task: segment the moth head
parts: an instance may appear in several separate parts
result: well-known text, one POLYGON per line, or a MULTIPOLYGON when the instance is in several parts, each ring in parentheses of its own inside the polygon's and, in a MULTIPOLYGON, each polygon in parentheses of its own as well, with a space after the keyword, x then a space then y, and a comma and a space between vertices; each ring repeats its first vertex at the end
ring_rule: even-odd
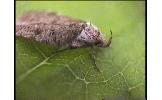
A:
POLYGON ((108 46, 108 42, 104 39, 103 35, 96 26, 91 24, 92 23, 86 23, 86 25, 82 31, 77 37, 75 41, 77 41, 77 46, 78 44, 80 48, 80 46, 95 45, 99 47, 107 47, 108 46))

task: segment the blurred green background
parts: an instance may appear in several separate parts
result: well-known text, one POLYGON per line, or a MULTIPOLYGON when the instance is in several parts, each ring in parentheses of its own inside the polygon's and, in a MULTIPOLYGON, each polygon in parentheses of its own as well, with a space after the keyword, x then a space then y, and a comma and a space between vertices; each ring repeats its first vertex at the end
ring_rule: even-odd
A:
MULTIPOLYGON (((31 72, 32 74, 27 75, 22 81, 16 84, 16 96, 17 100, 101 100, 104 98, 124 98, 132 100, 144 99, 145 93, 145 1, 66 1, 16 1, 16 17, 21 16, 24 12, 32 10, 47 11, 52 11, 67 16, 69 16, 87 21, 89 21, 97 26, 104 34, 107 39, 110 35, 109 29, 111 29, 113 33, 112 47, 103 49, 98 47, 97 56, 97 63, 103 71, 100 75, 95 70, 91 72, 86 80, 99 82, 101 80, 109 79, 113 78, 110 82, 106 83, 100 83, 93 85, 84 85, 80 80, 76 81, 73 76, 69 72, 65 67, 59 67, 67 65, 80 77, 84 76, 87 71, 92 65, 88 59, 88 55, 89 49, 70 50, 61 54, 57 55, 57 57, 51 58, 49 62, 53 65, 44 64, 38 69, 31 72), (81 54, 86 54, 80 60, 85 60, 85 66, 83 66, 82 62, 71 60, 81 54), (68 85, 69 83, 73 83, 72 86, 68 85), (60 66, 58 67, 50 67, 52 66, 60 66), (68 63, 72 61, 75 63, 68 63), (112 76, 115 75, 114 79, 112 76), (62 59, 64 60, 57 60, 62 59)), ((21 81, 18 79, 31 69, 38 65, 43 60, 36 51, 33 47, 33 43, 27 40, 16 38, 16 81, 21 81), (39 59, 33 59, 32 56, 35 56, 39 59), (25 68, 21 66, 26 66, 25 68)), ((34 43, 42 51, 48 56, 53 51, 53 47, 46 47, 42 44, 34 43)))

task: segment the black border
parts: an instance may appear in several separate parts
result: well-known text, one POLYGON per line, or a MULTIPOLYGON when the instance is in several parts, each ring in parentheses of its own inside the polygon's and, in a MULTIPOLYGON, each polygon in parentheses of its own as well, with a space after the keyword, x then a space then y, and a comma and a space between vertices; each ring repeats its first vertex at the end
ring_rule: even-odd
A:
POLYGON ((16 0, 14 0, 14 100, 16 100, 16 34, 15 36, 16 32, 16 0))
POLYGON ((147 0, 145 2, 145 99, 147 100, 147 0))
MULTIPOLYGON (((145 99, 147 100, 147 0, 67 0, 70 1, 145 1, 145 99)), ((16 100, 16 35, 14 34, 14 100, 16 100)), ((15 34, 16 32, 16 1, 67 1, 65 0, 14 0, 14 32, 15 34)))
POLYGON ((14 0, 17 1, 148 1, 146 0, 14 0))

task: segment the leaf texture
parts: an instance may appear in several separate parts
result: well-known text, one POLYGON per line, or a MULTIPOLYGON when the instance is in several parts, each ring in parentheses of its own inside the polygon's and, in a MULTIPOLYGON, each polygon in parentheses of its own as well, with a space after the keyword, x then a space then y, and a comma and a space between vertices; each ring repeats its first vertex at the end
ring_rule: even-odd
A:
POLYGON ((29 2, 17 1, 16 6, 17 16, 19 16, 24 12, 33 9, 39 10, 43 9, 56 9, 53 11, 60 11, 66 15, 80 17, 85 20, 88 18, 101 27, 102 30, 105 31, 105 36, 109 36, 109 31, 106 31, 107 23, 104 22, 108 20, 113 32, 112 48, 95 48, 96 54, 96 63, 100 71, 97 71, 94 66, 92 58, 90 57, 91 49, 89 48, 83 48, 60 51, 58 47, 56 47, 36 42, 26 39, 18 37, 16 39, 16 99, 19 100, 101 100, 105 98, 109 100, 119 99, 128 100, 143 100, 145 95, 145 41, 144 6, 144 2, 140 1, 132 2, 92 2, 71 2, 66 5, 67 2, 39 2, 33 1, 29 2), (73 9, 76 9, 81 12, 76 14, 76 13, 73 9), (97 11, 100 16, 95 15, 97 11), (78 3, 81 6, 78 9, 78 3))

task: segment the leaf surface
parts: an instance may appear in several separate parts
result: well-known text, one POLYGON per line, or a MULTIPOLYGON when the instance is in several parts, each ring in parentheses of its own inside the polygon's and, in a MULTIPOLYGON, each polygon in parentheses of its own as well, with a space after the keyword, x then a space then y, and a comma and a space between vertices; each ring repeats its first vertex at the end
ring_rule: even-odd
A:
POLYGON ((90 20, 98 26, 104 32, 107 39, 110 34, 110 32, 106 29, 111 26, 113 33, 112 48, 95 48, 96 54, 96 63, 101 72, 97 71, 94 67, 93 61, 90 55, 92 49, 88 48, 83 48, 61 51, 59 52, 57 47, 52 46, 32 41, 22 38, 16 38, 16 99, 19 100, 60 100, 102 100, 103 98, 112 99, 129 99, 133 100, 140 99, 144 99, 145 91, 145 54, 145 37, 144 6, 144 2, 140 1, 134 2, 69 2, 71 3, 63 2, 33 2, 29 2, 17 1, 16 6, 17 16, 19 16, 24 12, 32 9, 37 10, 46 9, 53 9, 66 15, 86 20, 90 20), (78 9, 78 3, 81 6, 78 9), (77 9, 79 13, 75 13, 77 9))

